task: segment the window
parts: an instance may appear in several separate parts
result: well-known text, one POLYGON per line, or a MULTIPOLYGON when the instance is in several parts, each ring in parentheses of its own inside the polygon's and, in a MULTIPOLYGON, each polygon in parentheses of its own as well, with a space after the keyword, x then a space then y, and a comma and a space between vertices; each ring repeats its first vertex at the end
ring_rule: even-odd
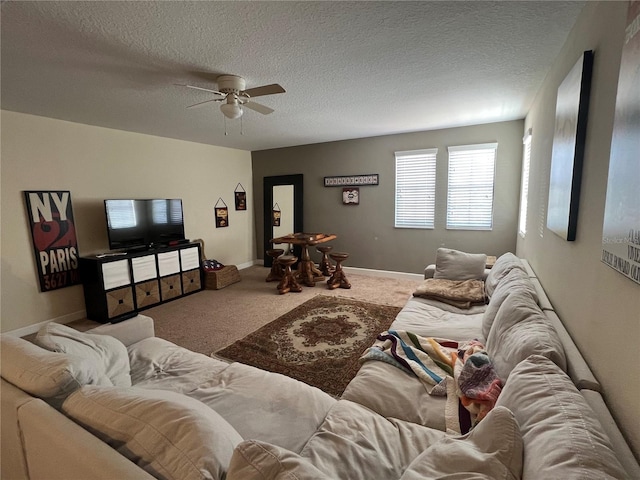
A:
POLYGON ((519 220, 519 234, 524 237, 526 233, 528 198, 529 172, 530 168, 531 146, 531 140, 532 132, 530 128, 523 139, 524 147, 523 157, 522 176, 519 220))
POLYGON ((493 197, 497 143, 461 146, 448 147, 449 155, 446 229, 479 230, 492 230, 493 197))
POLYGON ((435 204, 436 162, 437 149, 428 149, 424 150, 395 152, 396 168, 395 222, 395 227, 404 228, 421 228, 430 229, 434 228, 435 204))

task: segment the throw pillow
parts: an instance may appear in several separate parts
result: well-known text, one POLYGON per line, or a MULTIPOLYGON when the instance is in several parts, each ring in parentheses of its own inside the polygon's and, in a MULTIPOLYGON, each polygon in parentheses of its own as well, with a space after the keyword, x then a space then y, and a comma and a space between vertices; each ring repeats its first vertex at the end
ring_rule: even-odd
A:
POLYGON ((528 293, 517 291, 509 294, 500 307, 488 336, 486 344, 487 352, 492 360, 500 378, 505 381, 517 364, 531 355, 535 354, 542 355, 550 359, 566 372, 566 358, 561 341, 555 329, 548 319, 542 312, 537 304, 528 293))
POLYGON ((232 426, 216 412, 199 401, 175 392, 129 387, 103 387, 85 386, 67 398, 62 407, 65 413, 145 470, 157 478, 181 480, 223 479, 235 448, 243 439, 232 426))
POLYGON ((264 442, 253 440, 248 440, 239 444, 234 451, 227 474, 227 480, 278 480, 282 479, 315 480, 330 479, 326 475, 302 457, 295 453, 280 447, 264 442))
POLYGON ((401 480, 420 480, 428 478, 459 478, 484 480, 495 479, 521 479, 523 460, 523 441, 514 415, 505 407, 496 407, 469 433, 463 436, 448 436, 429 447, 414 460, 401 476, 401 480))
POLYGON ((46 349, 55 352, 62 352, 84 358, 95 363, 108 380, 100 383, 127 387, 132 385, 131 381, 129 357, 126 348, 122 342, 108 335, 91 334, 81 332, 62 324, 51 322, 42 327, 35 338, 35 343, 46 349))
POLYGON ((0 350, 1 358, 0 362, 1 376, 14 385, 28 393, 44 399, 54 399, 63 400, 68 395, 86 384, 97 384, 100 376, 97 367, 92 361, 84 361, 81 357, 51 352, 21 338, 4 335, 0 336, 0 350))
POLYGON ((446 248, 438 248, 436 255, 436 268, 434 274, 435 279, 463 280, 476 279, 482 279, 483 277, 486 264, 486 254, 472 254, 446 248))
POLYGON ((485 281, 486 294, 491 298, 494 290, 502 278, 508 274, 512 269, 517 268, 521 270, 526 274, 526 270, 520 259, 510 251, 498 257, 494 265, 490 270, 485 281))
POLYGON ((513 411, 522 433, 525 451, 523 478, 534 478, 578 480, 613 479, 627 478, 612 449, 610 442, 593 411, 567 375, 550 360, 542 356, 535 355, 526 359, 514 368, 497 401, 497 406, 503 406, 513 411))

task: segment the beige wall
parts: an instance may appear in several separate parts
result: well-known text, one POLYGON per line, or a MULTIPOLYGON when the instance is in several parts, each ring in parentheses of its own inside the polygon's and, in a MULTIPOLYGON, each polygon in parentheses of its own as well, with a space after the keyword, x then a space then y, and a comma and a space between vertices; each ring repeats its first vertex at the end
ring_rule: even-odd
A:
POLYGON ((255 196, 257 258, 263 258, 262 192, 264 176, 295 174, 304 174, 304 226, 306 231, 334 233, 339 236, 332 244, 335 250, 350 252, 350 256, 344 266, 415 273, 421 273, 426 265, 434 261, 436 249, 442 246, 473 252, 483 252, 496 255, 509 251, 515 251, 522 151, 523 121, 512 121, 499 123, 360 139, 252 152, 255 196), (487 232, 446 230, 447 146, 483 143, 498 141, 493 230, 487 232), (437 161, 436 223, 434 230, 394 228, 395 166, 394 151, 434 148, 438 148, 437 161), (323 187, 323 176, 379 173, 379 186, 360 186, 360 205, 342 205, 342 187, 323 187))
POLYGON ((604 385, 605 399, 637 456, 640 452, 640 430, 637 425, 640 414, 640 365, 635 344, 640 336, 640 286, 600 262, 604 210, 617 83, 626 16, 627 2, 588 2, 537 96, 525 123, 526 128, 532 128, 532 152, 526 237, 518 241, 517 254, 528 259, 541 280, 553 304, 600 382, 604 385), (545 228, 557 88, 584 50, 595 50, 594 66, 576 242, 567 242, 545 228))
POLYGON ((1 214, 1 331, 8 331, 55 318, 74 319, 83 313, 84 305, 82 285, 44 293, 39 290, 30 234, 22 194, 22 190, 70 190, 80 255, 108 249, 103 198, 183 198, 186 237, 205 239, 207 257, 229 264, 240 264, 253 261, 255 249, 253 230, 252 176, 250 152, 101 128, 40 117, 2 111, 1 214), (220 196, 229 205, 230 227, 215 229, 213 207, 220 196), (239 182, 247 189, 248 207, 246 211, 235 211, 233 192, 239 182))

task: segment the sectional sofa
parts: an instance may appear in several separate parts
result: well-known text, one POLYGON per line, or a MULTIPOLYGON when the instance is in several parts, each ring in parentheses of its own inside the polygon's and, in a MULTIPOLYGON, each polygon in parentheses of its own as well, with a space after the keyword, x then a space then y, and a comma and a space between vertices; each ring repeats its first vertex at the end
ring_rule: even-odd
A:
POLYGON ((438 338, 461 343, 473 340, 490 359, 501 392, 468 433, 453 433, 448 425, 453 400, 448 395, 433 395, 421 379, 390 362, 369 358, 364 351, 362 368, 339 399, 289 377, 191 352, 154 336, 152 318, 141 315, 123 322, 81 333, 63 325, 47 324, 33 342, 2 334, 1 338, 2 479, 249 479, 294 478, 303 479, 444 478, 561 478, 565 479, 640 478, 640 468, 603 402, 601 388, 568 335, 527 262, 509 253, 499 257, 491 270, 484 270, 484 260, 459 252, 442 250, 425 276, 441 278, 465 277, 483 281, 489 304, 465 309, 420 296, 411 297, 388 332, 413 332, 421 338, 438 338))

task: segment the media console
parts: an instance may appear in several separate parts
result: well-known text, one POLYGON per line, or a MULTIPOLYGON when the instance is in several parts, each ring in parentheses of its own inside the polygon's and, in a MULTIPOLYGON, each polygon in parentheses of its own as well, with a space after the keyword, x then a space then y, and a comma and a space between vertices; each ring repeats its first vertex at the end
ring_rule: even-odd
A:
POLYGON ((103 323, 115 323, 134 316, 141 310, 202 290, 202 275, 200 267, 200 245, 196 243, 187 243, 172 246, 160 247, 149 250, 125 253, 101 254, 81 257, 79 265, 84 291, 87 318, 103 323))

